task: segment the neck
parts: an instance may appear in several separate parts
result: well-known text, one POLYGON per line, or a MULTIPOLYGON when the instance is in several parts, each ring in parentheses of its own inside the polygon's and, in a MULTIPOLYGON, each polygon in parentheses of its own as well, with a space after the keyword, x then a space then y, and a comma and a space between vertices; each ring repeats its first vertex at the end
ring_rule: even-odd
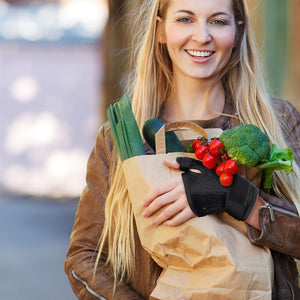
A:
POLYGON ((174 82, 174 88, 168 99, 166 100, 164 108, 162 112, 162 117, 168 121, 193 120, 208 120, 217 117, 223 110, 225 103, 225 92, 221 82, 209 81, 189 80, 185 82, 176 82, 176 79, 174 82))

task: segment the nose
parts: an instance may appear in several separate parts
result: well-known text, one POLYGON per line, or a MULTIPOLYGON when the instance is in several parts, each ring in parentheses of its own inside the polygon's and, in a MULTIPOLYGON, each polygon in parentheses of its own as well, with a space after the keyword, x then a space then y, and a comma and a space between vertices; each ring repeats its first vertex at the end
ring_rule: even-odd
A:
POLYGON ((204 23, 200 24, 197 24, 197 26, 195 26, 193 34, 193 40, 202 44, 204 44, 209 43, 212 39, 212 38, 208 24, 204 23))

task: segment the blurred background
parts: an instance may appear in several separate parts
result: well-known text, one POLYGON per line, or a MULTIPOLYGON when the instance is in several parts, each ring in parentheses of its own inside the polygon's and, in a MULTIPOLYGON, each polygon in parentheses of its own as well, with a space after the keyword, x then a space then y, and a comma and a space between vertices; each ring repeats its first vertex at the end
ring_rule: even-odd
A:
MULTIPOLYGON (((126 76, 126 60, 128 44, 126 15, 132 7, 140 4, 144 0, 68 0, 38 1, 22 0, 8 1, 0 0, 0 137, 0 223, 2 240, 0 250, 0 299, 75 299, 63 270, 63 264, 80 192, 85 184, 86 163, 99 127, 106 119, 105 112, 109 104, 120 97, 124 92, 122 82, 126 76)), ((296 0, 265 0, 261 1, 249 1, 256 37, 267 67, 272 95, 287 99, 300 109, 300 42, 298 17, 300 13, 300 2, 296 0)))

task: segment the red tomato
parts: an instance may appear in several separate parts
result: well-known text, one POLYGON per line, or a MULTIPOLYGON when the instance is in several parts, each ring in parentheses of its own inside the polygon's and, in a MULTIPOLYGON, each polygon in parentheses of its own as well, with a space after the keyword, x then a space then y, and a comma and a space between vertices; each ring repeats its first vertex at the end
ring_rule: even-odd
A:
POLYGON ((208 168, 208 169, 212 169, 216 167, 217 161, 217 157, 211 153, 208 152, 204 154, 202 161, 204 166, 208 168))
POLYGON ((219 140, 215 139, 216 140, 212 140, 209 145, 209 151, 213 154, 217 156, 222 154, 224 151, 224 147, 223 143, 219 140))
POLYGON ((196 152, 196 151, 199 145, 207 145, 207 139, 206 139, 203 137, 199 138, 198 138, 194 140, 192 144, 192 148, 194 152, 195 154, 196 152))
POLYGON ((220 158, 220 161, 224 162, 228 160, 229 158, 226 152, 225 152, 220 156, 219 160, 220 158))
POLYGON ((222 173, 224 173, 224 162, 220 163, 216 168, 216 174, 219 176, 221 176, 222 173))
POLYGON ((222 175, 221 173, 220 180, 221 184, 224 186, 230 186, 232 184, 233 180, 233 175, 227 174, 228 173, 223 173, 222 175))
POLYGON ((195 139, 192 144, 192 148, 194 152, 195 154, 196 152, 196 151, 199 145, 201 145, 201 141, 199 139, 195 139))
POLYGON ((208 147, 202 144, 198 145, 196 150, 195 152, 195 156, 200 160, 202 160, 204 155, 205 155, 206 152, 207 154, 208 148, 208 147))
POLYGON ((232 175, 236 174, 238 170, 238 163, 235 161, 231 159, 227 160, 224 164, 224 169, 225 173, 232 175))

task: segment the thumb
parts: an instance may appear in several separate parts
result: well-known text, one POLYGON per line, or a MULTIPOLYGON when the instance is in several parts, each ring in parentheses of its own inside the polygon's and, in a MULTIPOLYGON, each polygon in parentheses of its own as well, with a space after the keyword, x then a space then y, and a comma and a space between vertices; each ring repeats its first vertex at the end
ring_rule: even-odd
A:
POLYGON ((166 158, 164 161, 165 165, 169 167, 170 168, 179 170, 180 165, 174 160, 172 159, 166 158))

